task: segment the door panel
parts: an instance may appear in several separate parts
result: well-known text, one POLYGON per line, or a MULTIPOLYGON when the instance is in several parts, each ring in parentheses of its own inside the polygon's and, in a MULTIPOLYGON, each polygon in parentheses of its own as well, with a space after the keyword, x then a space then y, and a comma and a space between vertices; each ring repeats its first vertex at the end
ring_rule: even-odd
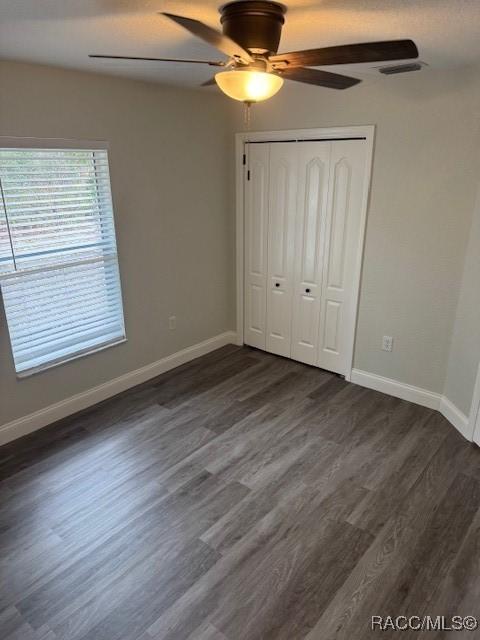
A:
POLYGON ((323 347, 331 351, 338 352, 340 347, 338 342, 339 332, 340 309, 341 305, 337 302, 330 300, 326 302, 325 321, 323 335, 324 342, 323 343, 323 347))
POLYGON ((361 211, 363 195, 365 164, 365 144, 359 140, 339 141, 332 144, 327 217, 325 231, 324 266, 324 276, 321 296, 322 300, 320 317, 318 366, 344 375, 351 365, 347 361, 353 342, 355 327, 355 311, 353 297, 354 278, 356 265, 361 253, 363 243, 360 237, 361 211))
POLYGON ((266 349, 266 294, 267 272, 267 251, 269 158, 270 144, 249 144, 249 162, 250 180, 245 180, 245 320, 245 331, 244 340, 246 344, 262 349, 266 349))
POLYGON ((345 157, 342 157, 338 163, 333 167, 333 187, 334 191, 333 196, 333 206, 331 215, 330 234, 330 240, 327 261, 327 281, 329 286, 339 289, 344 289, 345 246, 347 233, 346 227, 348 220, 349 209, 348 204, 350 190, 351 172, 351 166, 345 157))
POLYGON ((263 333, 264 321, 263 313, 264 303, 264 288, 253 283, 250 288, 251 296, 251 309, 250 320, 251 330, 259 333, 263 333))
POLYGON ((315 314, 316 299, 312 296, 300 294, 299 300, 298 317, 298 322, 296 328, 296 336, 297 342, 300 347, 304 347, 308 349, 315 349, 317 337, 316 332, 318 325, 315 314))
POLYGON ((316 364, 318 357, 318 344, 321 285, 323 261, 323 244, 327 205, 328 180, 331 142, 303 142, 298 144, 298 182, 295 245, 295 281, 293 297, 292 358, 310 364, 316 364))
POLYGON ((305 188, 303 208, 300 214, 302 218, 301 276, 303 282, 315 285, 318 273, 319 248, 320 238, 319 232, 321 223, 322 197, 322 192, 325 188, 326 184, 325 174, 329 171, 325 162, 317 157, 313 157, 302 169, 304 170, 305 188))
POLYGON ((266 349, 270 352, 289 357, 291 353, 291 329, 293 277, 294 232, 297 185, 297 162, 298 152, 297 145, 289 143, 275 143, 270 146, 269 179, 268 257, 267 296, 267 324, 266 349))

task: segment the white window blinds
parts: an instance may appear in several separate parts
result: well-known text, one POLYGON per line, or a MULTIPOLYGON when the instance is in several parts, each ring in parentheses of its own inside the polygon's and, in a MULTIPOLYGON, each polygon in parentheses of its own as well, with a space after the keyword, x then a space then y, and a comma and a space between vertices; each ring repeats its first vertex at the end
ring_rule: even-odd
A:
POLYGON ((0 283, 16 371, 25 374, 124 340, 125 336, 107 153, 106 149, 44 149, 0 148, 0 283))

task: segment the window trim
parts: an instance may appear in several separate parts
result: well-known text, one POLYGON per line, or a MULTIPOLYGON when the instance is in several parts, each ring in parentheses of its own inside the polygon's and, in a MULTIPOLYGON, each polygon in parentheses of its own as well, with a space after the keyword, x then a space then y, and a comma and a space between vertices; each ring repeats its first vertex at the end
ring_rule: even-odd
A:
POLYGON ((66 150, 105 150, 108 152, 110 148, 109 142, 105 140, 87 140, 55 138, 20 137, 4 136, 0 136, 0 148, 36 149, 45 150, 53 149, 66 150))
POLYGON ((52 368, 55 368, 75 360, 89 356, 118 345, 128 342, 126 336, 118 339, 114 339, 97 347, 92 348, 88 348, 84 350, 67 357, 54 360, 34 368, 21 372, 16 372, 16 379, 21 380, 45 371, 52 368))
MULTIPOLYGON (((68 356, 54 360, 25 371, 16 371, 12 348, 10 350, 12 366, 18 381, 47 370, 96 353, 127 342, 126 331, 125 308, 122 281, 120 270, 120 261, 116 228, 115 211, 112 184, 112 178, 110 172, 109 142, 105 140, 95 140, 56 138, 21 137, 9 136, 0 136, 0 148, 49 150, 56 149, 61 150, 98 151, 102 150, 107 152, 109 179, 109 188, 112 207, 112 223, 115 240, 117 269, 122 307, 123 336, 112 340, 96 347, 86 349, 68 356)), ((0 289, 0 302, 3 317, 7 317, 2 294, 0 289)), ((2 275, 2 279, 13 277, 16 273, 2 275)), ((44 269, 38 269, 41 271, 49 270, 49 266, 44 269)), ((53 264, 51 269, 55 268, 53 264)))

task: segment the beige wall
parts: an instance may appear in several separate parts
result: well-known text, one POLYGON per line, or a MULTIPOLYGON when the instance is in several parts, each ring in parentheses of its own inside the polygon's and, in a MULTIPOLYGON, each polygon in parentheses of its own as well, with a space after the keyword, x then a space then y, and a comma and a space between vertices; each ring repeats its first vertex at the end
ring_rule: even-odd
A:
MULTIPOLYGON (((252 108, 252 130, 265 130, 365 124, 376 124, 376 139, 355 355, 355 367, 442 394, 463 262, 478 179, 480 140, 478 125, 478 78, 467 72, 440 72, 429 69, 416 74, 374 79, 344 92, 316 88, 287 82, 276 98, 252 108), (382 335, 394 336, 394 349, 392 353, 380 351, 382 335)), ((237 111, 237 130, 242 130, 241 107, 237 111)))
POLYGON ((231 328, 233 323, 231 241, 232 215, 229 186, 232 130, 226 102, 215 93, 164 88, 160 86, 110 77, 14 63, 0 63, 0 135, 107 140, 110 144, 110 163, 128 343, 18 381, 13 368, 4 316, 0 313, 0 424, 37 410, 231 328), (177 331, 168 330, 168 317, 171 313, 177 316, 177 331))

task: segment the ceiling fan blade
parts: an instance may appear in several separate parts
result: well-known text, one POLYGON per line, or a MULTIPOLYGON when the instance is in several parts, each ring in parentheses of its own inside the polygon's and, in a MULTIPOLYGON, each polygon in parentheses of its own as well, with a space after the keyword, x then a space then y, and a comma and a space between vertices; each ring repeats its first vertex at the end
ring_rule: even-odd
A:
POLYGON ((215 77, 213 77, 206 81, 201 84, 202 87, 215 85, 216 83, 215 77))
POLYGON ((212 66, 224 66, 225 63, 218 61, 195 60, 187 59, 166 58, 144 57, 114 55, 90 54, 89 57, 92 58, 102 59, 125 60, 150 61, 171 62, 205 64, 212 66))
POLYGON ((344 45, 321 48, 274 55, 269 58, 272 63, 285 62, 292 66, 316 66, 357 63, 363 63, 392 60, 418 58, 418 50, 413 40, 392 40, 385 41, 344 45))
POLYGON ((281 76, 287 79, 329 88, 338 89, 346 89, 359 83, 361 80, 347 76, 316 69, 304 68, 300 66, 295 68, 287 68, 281 71, 281 76))
POLYGON ((230 38, 224 35, 220 32, 197 20, 188 18, 165 12, 160 13, 186 29, 191 33, 218 49, 227 56, 236 58, 246 64, 253 62, 252 56, 244 49, 230 38))

